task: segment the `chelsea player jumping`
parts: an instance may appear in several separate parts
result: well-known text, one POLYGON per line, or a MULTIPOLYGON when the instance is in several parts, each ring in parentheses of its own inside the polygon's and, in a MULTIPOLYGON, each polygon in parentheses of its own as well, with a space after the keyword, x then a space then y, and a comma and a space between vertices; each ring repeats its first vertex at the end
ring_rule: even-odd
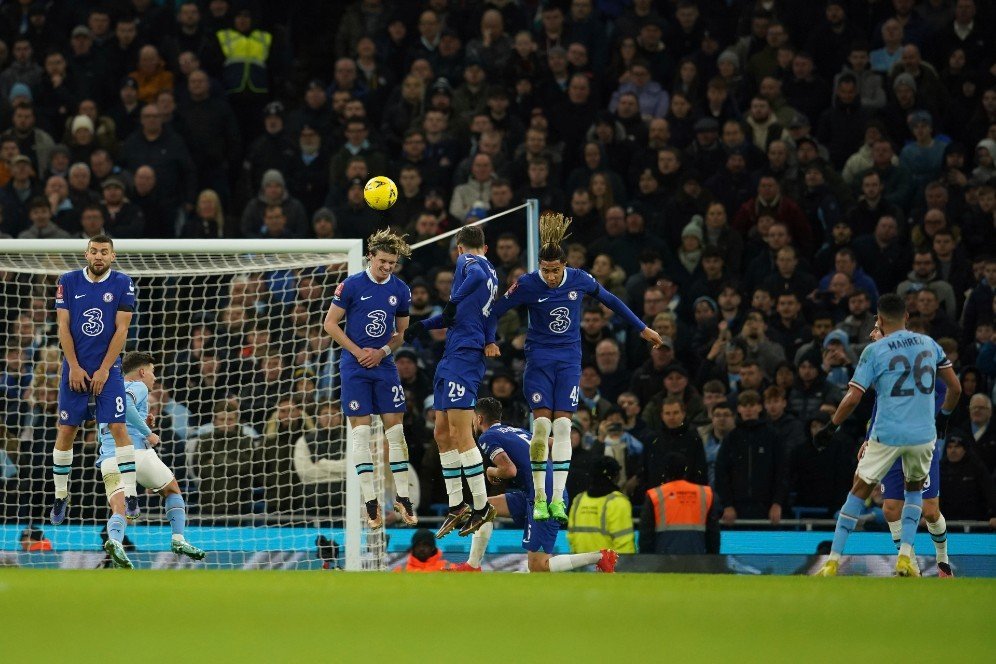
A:
POLYGON ((493 330, 489 335, 488 322, 498 289, 498 279, 494 268, 485 257, 487 247, 480 226, 466 226, 455 235, 458 252, 451 297, 442 314, 414 323, 404 335, 408 342, 427 329, 448 328, 443 356, 436 368, 433 398, 435 413, 434 436, 438 446, 444 481, 448 495, 449 511, 435 537, 440 538, 462 524, 459 535, 467 536, 495 517, 495 508, 487 502, 483 458, 474 440, 472 422, 478 389, 485 372, 485 357, 499 356, 498 348, 493 342, 493 330), (473 500, 473 510, 463 502, 461 468, 469 486, 473 500))
POLYGON ((663 343, 659 334, 647 326, 616 296, 601 287, 587 271, 566 267, 566 256, 561 246, 571 219, 561 214, 543 214, 540 220, 540 239, 539 270, 523 275, 508 290, 494 307, 490 329, 494 330, 497 320, 508 310, 524 304, 528 307, 529 321, 525 347, 526 362, 523 379, 524 394, 534 416, 530 446, 534 490, 534 519, 541 521, 552 517, 563 525, 567 524, 566 504, 561 498, 565 489, 572 453, 570 438, 571 419, 578 407, 581 370, 581 313, 584 296, 591 296, 622 317, 656 348, 663 343), (548 439, 552 428, 553 494, 548 504, 543 478, 549 451, 548 439))
POLYGON ((371 414, 380 414, 389 448, 389 461, 395 485, 396 497, 394 507, 408 526, 418 523, 409 494, 409 455, 402 422, 406 406, 405 394, 392 354, 401 344, 401 337, 408 326, 411 295, 409 286, 392 273, 400 258, 410 256, 411 250, 404 238, 388 230, 380 230, 368 238, 368 266, 364 271, 350 276, 338 285, 324 323, 324 330, 345 350, 340 363, 342 409, 349 419, 354 456, 369 527, 378 528, 383 525, 383 517, 375 491, 371 446, 371 414), (345 331, 338 324, 346 316, 345 331))
POLYGON ((89 398, 94 397, 96 420, 105 424, 115 444, 117 462, 124 490, 127 519, 135 520, 140 516, 136 493, 135 450, 125 426, 126 398, 120 357, 136 305, 135 287, 128 275, 110 269, 116 257, 112 240, 105 235, 96 235, 88 241, 85 254, 86 268, 65 273, 59 277, 56 298, 59 341, 64 355, 58 397, 59 421, 52 461, 55 498, 49 519, 55 525, 61 524, 67 516, 69 503, 68 483, 73 459, 73 443, 79 426, 94 417, 89 398))
POLYGON ((867 390, 874 387, 876 391, 876 415, 865 452, 859 461, 853 486, 839 514, 829 559, 816 574, 820 576, 835 576, 848 536, 855 528, 865 502, 897 459, 902 459, 905 489, 899 554, 895 569, 898 576, 916 576, 916 570, 911 561, 912 547, 922 510, 923 498, 922 489, 929 472, 936 439, 945 437, 947 421, 960 396, 961 386, 951 364, 938 344, 928 336, 905 330, 908 315, 903 298, 893 293, 880 297, 876 321, 883 335, 881 340, 868 345, 862 354, 848 390, 831 419, 813 438, 817 446, 826 446, 839 426, 853 411, 867 390), (940 413, 934 417, 934 394, 937 377, 947 385, 947 392, 940 413))

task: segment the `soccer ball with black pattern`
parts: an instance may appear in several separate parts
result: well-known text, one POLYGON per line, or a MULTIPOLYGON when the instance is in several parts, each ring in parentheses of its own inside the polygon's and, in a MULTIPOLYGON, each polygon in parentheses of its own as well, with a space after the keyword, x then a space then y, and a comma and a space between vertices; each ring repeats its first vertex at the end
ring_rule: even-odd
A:
POLYGON ((375 176, 368 181, 364 188, 364 198, 368 206, 376 210, 387 210, 397 201, 398 191, 396 184, 390 178, 383 176, 375 176))

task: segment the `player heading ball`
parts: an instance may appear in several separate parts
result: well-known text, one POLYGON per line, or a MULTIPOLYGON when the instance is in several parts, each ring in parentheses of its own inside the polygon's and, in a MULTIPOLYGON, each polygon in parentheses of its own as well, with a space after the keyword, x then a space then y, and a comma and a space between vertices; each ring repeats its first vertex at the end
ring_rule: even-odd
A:
POLYGON ((394 507, 407 525, 418 523, 410 498, 408 452, 402 422, 406 407, 405 394, 392 354, 402 343, 402 336, 408 326, 411 295, 408 285, 392 273, 400 259, 412 253, 404 237, 387 230, 381 230, 368 237, 367 269, 352 275, 338 285, 324 323, 324 329, 345 351, 340 362, 342 407, 351 425, 351 442, 370 529, 383 526, 383 517, 373 484, 374 471, 371 449, 371 415, 376 414, 381 417, 389 447, 389 461, 395 484, 396 496, 394 507), (346 319, 345 331, 339 325, 344 315, 346 319))

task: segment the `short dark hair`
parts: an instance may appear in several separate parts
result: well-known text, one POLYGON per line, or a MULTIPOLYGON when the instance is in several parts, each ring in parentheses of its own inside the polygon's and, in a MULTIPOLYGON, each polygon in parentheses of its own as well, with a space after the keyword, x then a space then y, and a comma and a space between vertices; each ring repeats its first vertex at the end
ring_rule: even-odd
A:
POLYGON ((487 423, 491 424, 502 421, 501 420, 503 410, 502 405, 497 399, 490 397, 486 397, 479 400, 475 406, 475 412, 483 417, 487 423))
POLYGON ((154 365, 155 363, 153 356, 146 352, 136 351, 132 351, 125 354, 122 361, 122 373, 126 375, 134 370, 146 365, 154 365))
POLYGON ((894 293, 888 293, 880 297, 878 301, 878 314, 889 321, 895 322, 899 322, 903 320, 907 310, 904 298, 894 293))
POLYGON ((113 251, 113 240, 107 235, 100 234, 90 238, 87 244, 87 247, 94 243, 107 244, 111 245, 113 251))
POLYGON ((680 396, 673 395, 667 397, 663 400, 662 407, 669 405, 674 405, 676 404, 680 406, 683 413, 687 410, 684 401, 680 396))
POLYGON ((744 390, 739 396, 737 402, 738 406, 742 405, 744 406, 761 405, 761 398, 757 391, 753 390, 744 390))
POLYGON ((31 198, 29 202, 28 207, 29 211, 38 208, 44 208, 50 212, 52 211, 51 206, 47 198, 43 196, 39 195, 31 198))
POLYGON ((470 249, 482 249, 485 245, 485 239, 483 231, 479 225, 475 226, 467 226, 460 229, 456 236, 456 244, 461 245, 465 248, 470 249))

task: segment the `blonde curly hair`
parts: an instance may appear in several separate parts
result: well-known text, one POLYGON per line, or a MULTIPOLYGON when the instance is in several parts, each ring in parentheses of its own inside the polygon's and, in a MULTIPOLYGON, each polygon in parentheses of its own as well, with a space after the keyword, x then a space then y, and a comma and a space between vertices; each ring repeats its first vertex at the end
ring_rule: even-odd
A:
POLYGON ((383 229, 376 232, 369 237, 367 242, 369 254, 373 255, 379 251, 383 251, 390 254, 394 254, 400 257, 409 257, 412 251, 406 240, 406 236, 397 234, 389 229, 383 229))

